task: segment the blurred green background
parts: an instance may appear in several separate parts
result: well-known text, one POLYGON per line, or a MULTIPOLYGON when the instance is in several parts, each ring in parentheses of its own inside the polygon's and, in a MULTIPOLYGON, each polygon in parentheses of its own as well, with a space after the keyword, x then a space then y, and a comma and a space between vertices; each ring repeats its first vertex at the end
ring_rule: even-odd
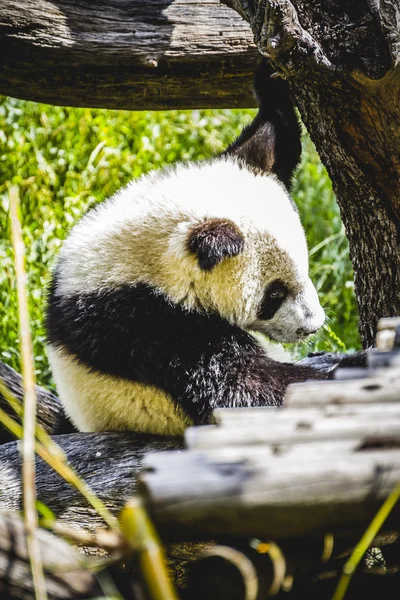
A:
MULTIPOLYGON (((49 275, 60 245, 71 227, 88 208, 108 196, 130 179, 171 162, 206 158, 224 149, 256 113, 250 110, 219 110, 152 112, 134 112, 63 108, 4 98, 0 99, 0 359, 20 371, 17 309, 13 262, 8 215, 8 189, 11 184, 19 185, 27 258, 31 313, 37 376, 39 384, 50 385, 51 377, 44 349, 43 312, 49 275)), ((325 327, 310 340, 294 348, 295 354, 304 355, 313 350, 345 351, 360 347, 357 326, 358 319, 347 242, 329 179, 309 138, 305 135, 303 140, 304 150, 302 163, 297 175, 293 194, 299 208, 308 239, 310 255, 310 274, 315 283, 328 318, 325 327)))

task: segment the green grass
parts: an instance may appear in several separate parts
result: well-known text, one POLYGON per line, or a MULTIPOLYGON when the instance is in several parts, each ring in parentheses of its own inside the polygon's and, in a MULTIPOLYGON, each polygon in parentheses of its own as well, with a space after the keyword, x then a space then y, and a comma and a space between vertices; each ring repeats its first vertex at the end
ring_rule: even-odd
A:
MULTIPOLYGON (((20 187, 22 215, 27 256, 31 314, 37 377, 40 383, 49 385, 51 378, 44 348, 43 314, 47 282, 59 248, 69 229, 89 207, 108 196, 129 179, 178 160, 202 159, 221 151, 252 118, 253 111, 210 111, 139 113, 54 107, 10 99, 0 99, 0 294, 0 359, 20 371, 18 329, 14 275, 8 218, 8 187, 14 183, 20 187)), ((311 258, 311 275, 317 286, 322 302, 330 319, 327 328, 298 350, 303 354, 316 348, 336 351, 358 347, 357 317, 347 243, 329 180, 309 140, 305 137, 305 154, 296 181, 294 196, 299 206, 308 238, 311 258)))

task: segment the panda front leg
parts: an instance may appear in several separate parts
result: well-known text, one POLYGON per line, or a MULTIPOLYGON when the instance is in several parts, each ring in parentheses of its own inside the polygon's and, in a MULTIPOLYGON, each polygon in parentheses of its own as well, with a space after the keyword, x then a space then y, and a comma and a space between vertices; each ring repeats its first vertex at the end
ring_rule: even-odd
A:
POLYGON ((376 350, 371 348, 371 349, 352 353, 344 353, 322 352, 311 353, 305 358, 295 363, 298 365, 311 367, 316 370, 325 372, 327 373, 332 372, 338 368, 367 368, 368 354, 376 350))
POLYGON ((310 357, 296 363, 283 363, 269 358, 262 347, 243 330, 232 330, 229 335, 220 339, 219 348, 214 348, 215 354, 210 355, 207 359, 194 364, 190 376, 187 381, 186 393, 180 400, 190 414, 195 424, 207 423, 214 409, 219 408, 261 407, 266 406, 283 406, 287 388, 290 384, 308 381, 333 379, 336 369, 346 367, 366 367, 369 350, 350 354, 337 354, 331 353, 310 357))

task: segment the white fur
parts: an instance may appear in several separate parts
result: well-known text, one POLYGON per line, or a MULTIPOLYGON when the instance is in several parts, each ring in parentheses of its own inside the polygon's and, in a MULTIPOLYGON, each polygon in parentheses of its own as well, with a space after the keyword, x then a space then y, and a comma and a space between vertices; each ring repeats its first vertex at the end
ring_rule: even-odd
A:
POLYGON ((222 159, 214 163, 179 165, 164 176, 160 174, 148 176, 132 182, 113 197, 90 212, 74 227, 61 252, 61 258, 66 260, 60 282, 60 292, 65 295, 94 290, 105 285, 117 285, 145 279, 157 284, 154 277, 162 284, 163 274, 160 270, 160 260, 168 246, 171 254, 182 252, 182 246, 178 244, 184 237, 189 227, 207 217, 229 218, 245 230, 253 229, 268 238, 274 239, 278 247, 286 251, 298 267, 307 274, 308 260, 306 244, 299 217, 282 185, 272 176, 255 175, 245 169, 241 169, 235 160, 222 159))

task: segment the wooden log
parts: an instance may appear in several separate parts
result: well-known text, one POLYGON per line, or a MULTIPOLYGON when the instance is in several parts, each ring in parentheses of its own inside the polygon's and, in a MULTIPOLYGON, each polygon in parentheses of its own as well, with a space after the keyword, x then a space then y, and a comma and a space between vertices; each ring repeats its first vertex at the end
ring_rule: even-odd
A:
MULTIPOLYGON (((58 397, 50 391, 40 386, 36 386, 37 398, 37 421, 45 430, 48 434, 65 433, 75 430, 72 425, 65 415, 62 405, 58 397)), ((22 377, 13 369, 0 361, 0 379, 19 401, 23 401, 23 395, 22 377)), ((0 407, 13 417, 16 421, 21 422, 4 397, 0 394, 0 407)), ((11 440, 15 439, 13 435, 5 429, 0 422, 0 444, 3 444, 11 440)))
POLYGON ((242 424, 237 420, 232 421, 229 427, 219 427, 212 425, 199 428, 189 428, 185 433, 186 444, 191 449, 220 447, 226 445, 232 446, 239 445, 269 445, 298 444, 311 444, 332 441, 358 441, 360 446, 367 444, 371 439, 384 441, 389 439, 400 444, 400 416, 397 410, 381 416, 375 410, 370 413, 362 410, 344 415, 324 414, 296 411, 292 416, 291 411, 283 409, 271 413, 267 410, 263 417, 249 419, 242 424))
POLYGON ((288 387, 285 399, 285 404, 287 407, 298 406, 312 406, 317 405, 322 406, 330 404, 353 403, 375 403, 398 402, 400 395, 400 372, 398 371, 396 376, 392 375, 385 377, 377 376, 354 380, 340 381, 331 381, 309 382, 298 384, 292 384, 288 387))
MULTIPOLYGON (((37 533, 40 551, 46 578, 46 587, 49 600, 61 600, 97 597, 105 597, 94 575, 87 568, 94 564, 75 551, 70 545, 43 529, 39 529, 37 533)), ((17 599, 22 600, 34 600, 35 594, 33 587, 29 557, 26 542, 25 528, 21 519, 16 515, 0 513, 0 597, 5 600, 17 599)))
MULTIPOLYGON (((258 460, 214 460, 211 453, 203 454, 190 451, 173 454, 168 452, 149 455, 144 462, 144 472, 140 475, 141 489, 146 496, 157 526, 165 537, 174 539, 217 538, 224 535, 262 538, 278 540, 302 536, 311 537, 330 532, 337 536, 353 536, 361 533, 400 478, 400 450, 354 452, 350 460, 348 455, 332 456, 330 461, 298 457, 265 459, 260 452, 258 460)), ((399 529, 400 506, 395 506, 385 526, 399 529)))
POLYGON ((222 408, 214 410, 213 415, 215 422, 218 426, 231 427, 235 426, 242 427, 247 425, 264 427, 271 424, 272 428, 276 422, 284 422, 295 421, 299 419, 320 419, 343 417, 356 417, 363 416, 375 419, 391 417, 400 418, 400 403, 375 404, 371 403, 369 404, 333 404, 304 406, 280 407, 222 408))
MULTIPOLYGON (((182 440, 178 439, 149 436, 132 433, 72 433, 53 437, 65 453, 69 463, 104 501, 113 513, 117 514, 125 502, 136 492, 136 477, 141 467, 144 456, 148 451, 178 448, 182 446, 182 440)), ((37 457, 36 466, 36 482, 38 499, 51 509, 59 520, 73 527, 92 530, 104 524, 99 516, 86 502, 81 495, 41 460, 37 457)), ((19 449, 19 442, 11 442, 0 446, 0 510, 17 511, 22 509, 21 460, 19 449)))
POLYGON ((85 3, 74 0, 59 0, 55 3, 44 0, 2 0, 0 7, 0 52, 3 59, 0 66, 0 93, 26 99, 61 105, 150 110, 178 108, 237 107, 256 106, 250 86, 259 57, 250 28, 242 18, 217 0, 150 0, 129 2, 125 0, 101 1, 85 3))

